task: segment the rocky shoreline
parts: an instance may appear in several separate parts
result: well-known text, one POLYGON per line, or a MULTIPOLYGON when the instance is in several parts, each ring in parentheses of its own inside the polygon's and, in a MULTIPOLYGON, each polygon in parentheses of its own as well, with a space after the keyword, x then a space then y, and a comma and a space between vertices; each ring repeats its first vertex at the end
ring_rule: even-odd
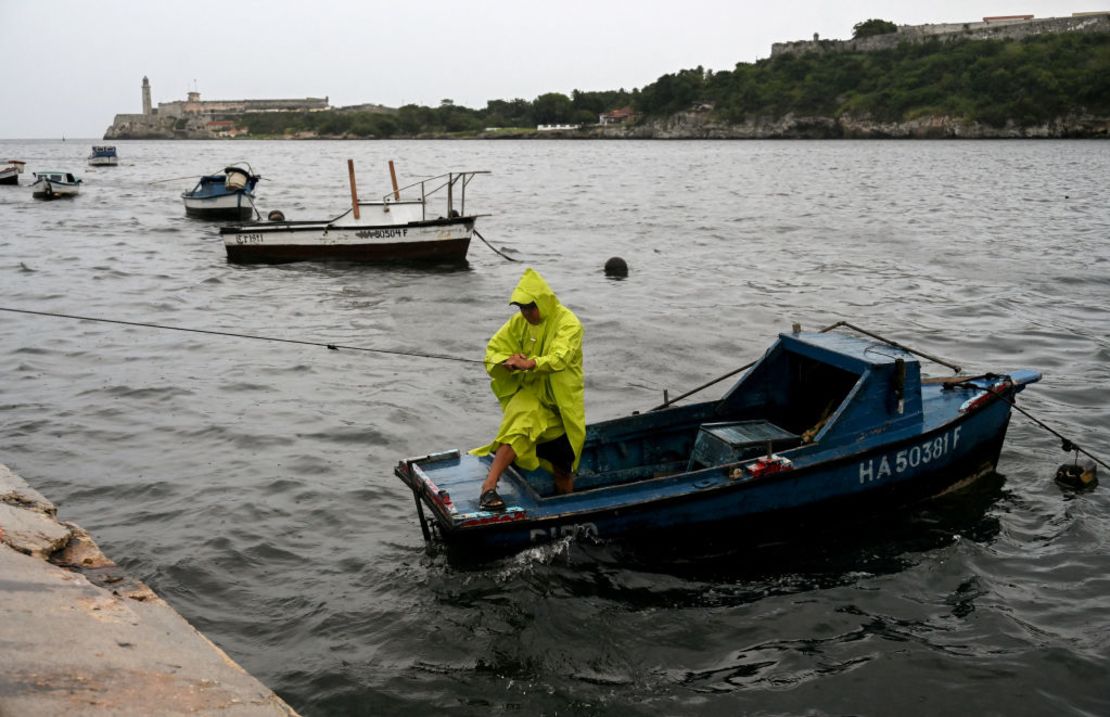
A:
MULTIPOLYGON (((647 139, 670 140, 697 139, 733 140, 758 139, 1077 139, 1110 138, 1110 118, 1086 114, 1061 117, 1047 123, 1022 126, 1012 121, 1000 128, 955 117, 931 115, 900 122, 888 122, 844 115, 840 117, 789 115, 777 118, 759 118, 739 124, 724 123, 709 113, 688 112, 628 126, 591 126, 578 129, 549 131, 500 129, 473 133, 423 133, 415 135, 394 135, 385 139, 647 139)), ((131 132, 120 130, 105 135, 105 139, 217 139, 221 138, 206 132, 131 132)), ((295 134, 261 136, 241 135, 235 139, 300 140, 339 140, 378 139, 374 137, 299 133, 295 134)))
POLYGON ((233 717, 297 717, 293 709, 224 653, 143 583, 125 574, 79 526, 58 520, 56 507, 9 469, 0 464, 0 641, 4 646, 4 666, 0 673, 0 715, 105 715, 130 716, 200 714, 233 717))
POLYGON ((1010 121, 1006 126, 996 127, 948 116, 926 116, 902 122, 884 122, 867 118, 788 115, 780 118, 764 118, 740 124, 724 124, 703 113, 681 113, 670 118, 616 131, 609 128, 602 128, 611 136, 646 139, 944 139, 1085 138, 1110 137, 1110 118, 1085 115, 1058 118, 1050 123, 1022 127, 1010 121))

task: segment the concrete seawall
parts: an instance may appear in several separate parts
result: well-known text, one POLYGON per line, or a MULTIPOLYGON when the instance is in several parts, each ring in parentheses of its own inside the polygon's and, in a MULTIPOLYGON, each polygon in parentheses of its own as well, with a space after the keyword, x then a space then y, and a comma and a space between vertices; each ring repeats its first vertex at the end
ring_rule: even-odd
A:
POLYGON ((197 714, 237 717, 271 716, 290 717, 298 713, 212 643, 144 584, 124 574, 78 525, 58 521, 56 507, 10 470, 0 464, 0 651, 4 662, 0 674, 0 716, 106 715, 131 716, 197 714))

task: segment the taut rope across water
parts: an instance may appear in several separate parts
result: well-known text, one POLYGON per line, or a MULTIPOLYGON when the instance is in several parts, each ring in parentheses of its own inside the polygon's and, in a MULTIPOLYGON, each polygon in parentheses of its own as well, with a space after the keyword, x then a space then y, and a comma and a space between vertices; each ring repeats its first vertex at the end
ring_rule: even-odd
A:
POLYGON ((15 313, 122 325, 146 328, 194 333, 293 344, 324 347, 331 350, 341 349, 422 358, 445 360, 468 363, 486 364, 484 360, 466 358, 447 355, 390 349, 352 346, 322 342, 272 337, 225 331, 190 328, 122 320, 4 307, 0 307, 0 311, 15 313))
MULTIPOLYGON (((151 323, 4 307, 0 307, 0 311, 21 314, 157 329, 301 345, 324 347, 330 350, 348 350, 485 365, 487 361, 447 355, 390 349, 354 346, 304 340, 280 338, 234 332, 171 326, 151 323)), ((993 394, 1008 403, 1043 429, 1061 439, 1063 450, 1082 453, 1109 470, 1109 465, 1047 425, 1004 397, 993 394)), ((859 332, 895 347, 923 357, 954 369, 957 373, 962 369, 958 366, 921 352, 906 347, 900 344, 859 328, 847 322, 841 321, 821 329, 821 334, 842 326, 859 332)), ((673 399, 665 399, 664 403, 654 407, 650 411, 660 410, 753 366, 754 361, 714 379, 673 399)))

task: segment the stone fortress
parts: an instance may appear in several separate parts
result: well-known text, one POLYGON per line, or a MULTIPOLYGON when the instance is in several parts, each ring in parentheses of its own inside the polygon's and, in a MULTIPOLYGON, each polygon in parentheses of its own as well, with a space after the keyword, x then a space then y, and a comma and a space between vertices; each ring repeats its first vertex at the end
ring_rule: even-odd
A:
POLYGON ((235 118, 247 113, 281 111, 321 111, 330 109, 328 98, 237 100, 201 100, 199 91, 188 92, 185 100, 160 103, 154 108, 151 101, 151 90, 148 78, 142 77, 142 114, 117 114, 103 139, 210 139, 236 136, 244 131, 236 125, 235 118))
POLYGON ((894 48, 903 43, 922 43, 932 40, 949 41, 990 39, 1017 40, 1045 33, 1084 32, 1110 32, 1110 11, 1074 13, 1071 17, 1035 18, 1031 15, 1018 15, 986 17, 980 22, 909 25, 898 26, 896 32, 853 40, 821 40, 815 35, 813 40, 773 43, 770 57, 811 52, 868 52, 894 48))

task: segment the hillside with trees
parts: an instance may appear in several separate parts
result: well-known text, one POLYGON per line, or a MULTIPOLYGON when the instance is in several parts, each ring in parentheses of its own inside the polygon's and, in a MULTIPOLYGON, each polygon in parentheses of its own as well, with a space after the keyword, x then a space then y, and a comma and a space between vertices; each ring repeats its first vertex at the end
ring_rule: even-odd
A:
POLYGON ((733 70, 714 73, 697 68, 663 76, 639 92, 634 105, 646 117, 678 113, 698 101, 711 101, 725 122, 741 122, 756 116, 780 117, 789 114, 830 117, 866 115, 882 121, 900 121, 928 115, 943 115, 999 127, 1010 121, 1021 126, 1045 122, 1073 112, 1110 117, 1110 34, 1056 34, 1039 36, 1018 42, 984 41, 945 43, 904 44, 892 50, 862 53, 788 55, 751 64, 739 63, 733 70))
MULTIPOLYGON (((785 120, 801 117, 826 129, 796 136, 846 136, 843 128, 850 122, 907 123, 944 118, 944 122, 988 128, 1046 126, 1067 117, 1084 117, 1083 130, 1059 130, 1060 136, 1106 136, 1110 131, 1110 33, 1059 33, 1038 35, 1020 41, 978 40, 901 44, 892 49, 866 52, 788 54, 751 63, 739 63, 731 70, 715 72, 698 67, 667 74, 641 89, 594 92, 548 93, 531 100, 490 100, 484 109, 465 108, 445 98, 437 108, 410 105, 388 112, 333 111, 304 113, 257 113, 239 118, 253 136, 299 135, 372 138, 441 136, 526 136, 540 124, 582 124, 578 136, 761 136, 729 131, 729 127, 778 126, 785 120), (626 105, 636 110, 635 124, 614 129, 595 127, 600 113, 626 105), (696 112, 700 113, 686 135, 676 119, 696 112), (671 134, 660 135, 658 127, 671 126, 671 134)), ((888 33, 892 23, 871 19, 855 27, 856 33, 888 33)), ((788 132, 766 136, 795 136, 788 132)))

